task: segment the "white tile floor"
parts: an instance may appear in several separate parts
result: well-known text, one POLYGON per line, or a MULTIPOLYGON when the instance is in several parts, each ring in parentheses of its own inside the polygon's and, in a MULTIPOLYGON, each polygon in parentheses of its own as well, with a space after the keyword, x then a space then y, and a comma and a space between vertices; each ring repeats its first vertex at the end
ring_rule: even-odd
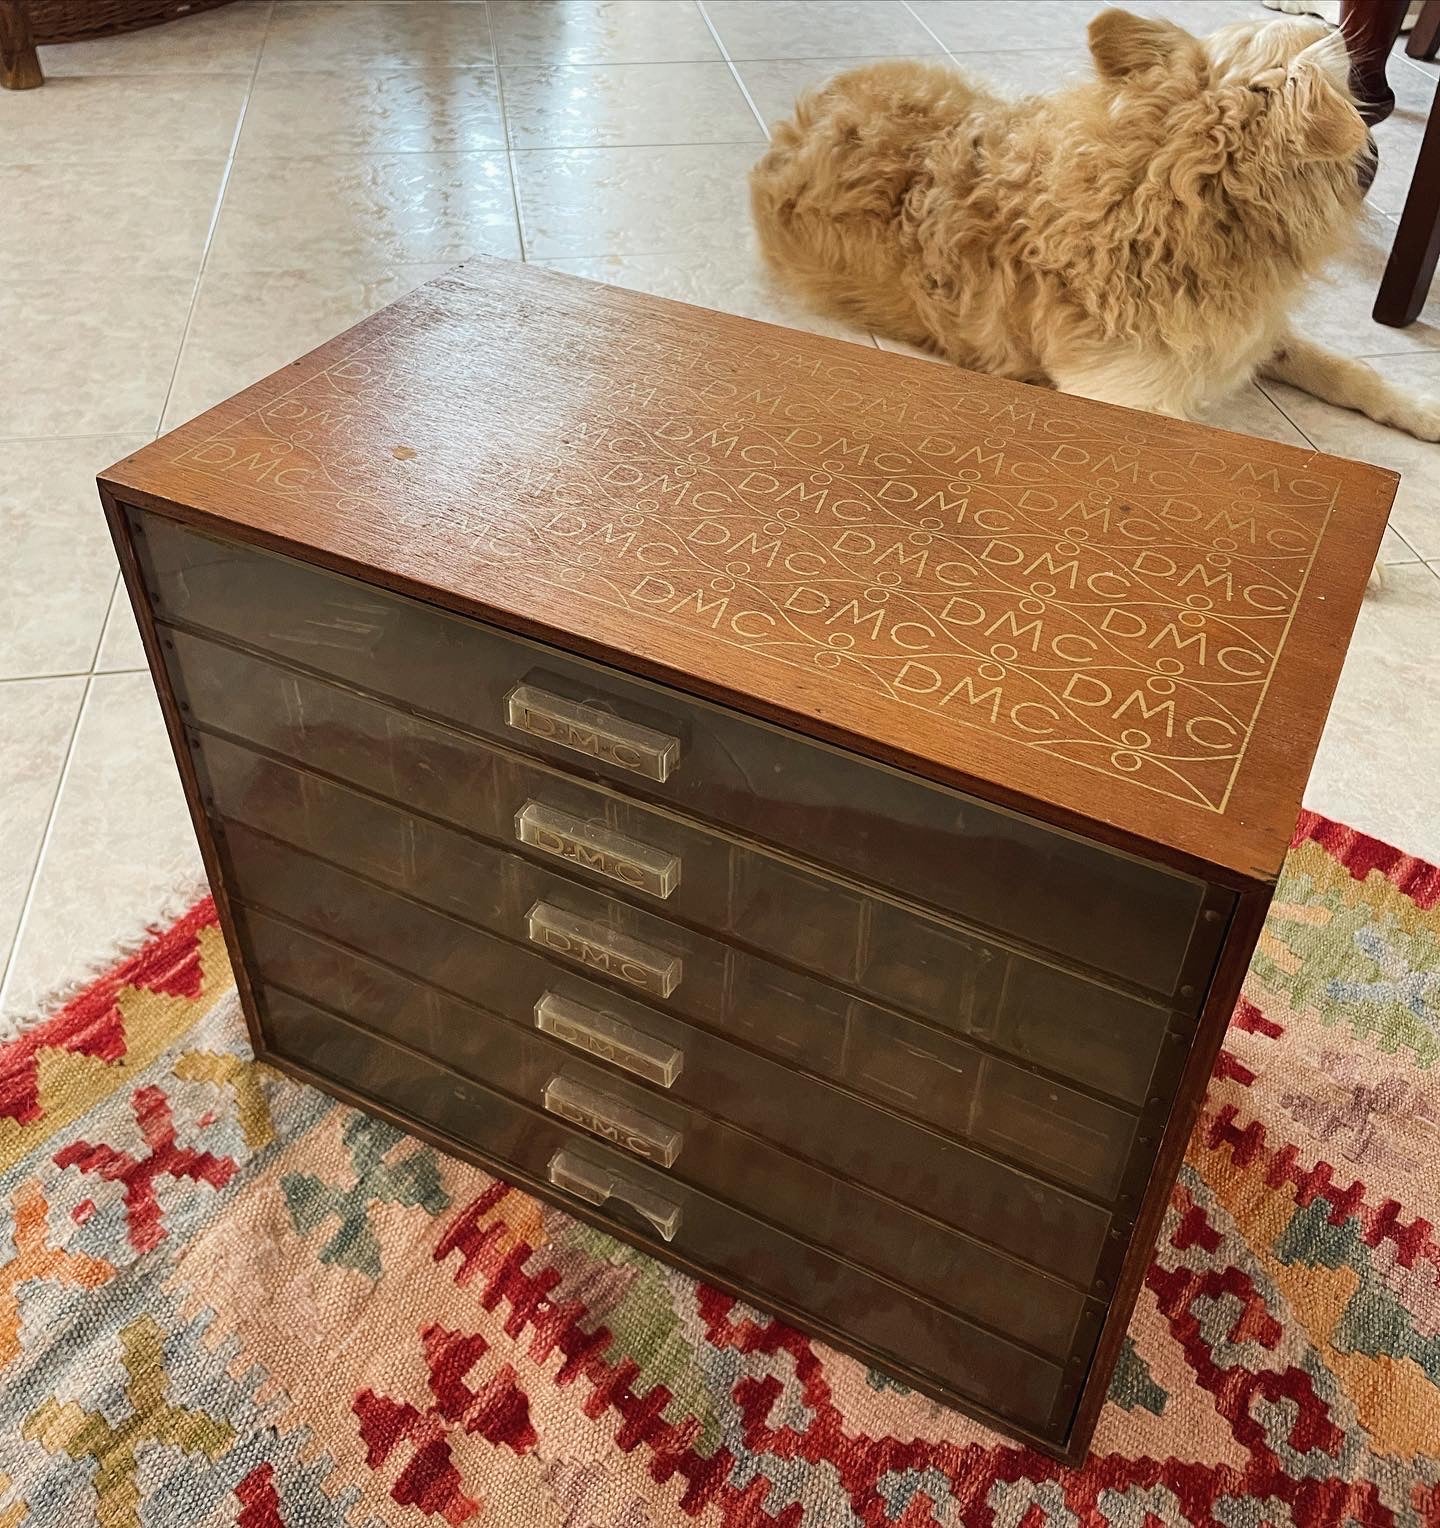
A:
MULTIPOLYGON (((244 0, 172 26, 43 52, 49 82, 40 91, 0 96, 0 727, 0 1016, 23 1016, 118 937, 155 914, 174 881, 198 878, 198 862, 128 608, 114 597, 114 562, 90 482, 96 469, 297 355, 456 260, 479 251, 543 260, 590 277, 826 332, 845 332, 802 311, 769 285, 755 263, 744 211, 744 176, 772 120, 804 85, 859 57, 943 53, 1010 91, 1043 89, 1084 66, 1083 27, 1100 0, 285 0, 244 0)), ((1308 798, 1311 805, 1424 855, 1440 857, 1440 451, 1276 387, 1240 396, 1214 422, 1393 465, 1406 474, 1384 555, 1395 566, 1366 606, 1308 798)), ((1305 306, 1309 331, 1397 376, 1440 390, 1440 295, 1409 330, 1380 329, 1367 317, 1438 75, 1397 55, 1390 70, 1400 109, 1377 133, 1384 155, 1367 239, 1305 306)), ((1170 15, 1197 30, 1260 13, 1258 0, 1131 0, 1132 8, 1170 15)))

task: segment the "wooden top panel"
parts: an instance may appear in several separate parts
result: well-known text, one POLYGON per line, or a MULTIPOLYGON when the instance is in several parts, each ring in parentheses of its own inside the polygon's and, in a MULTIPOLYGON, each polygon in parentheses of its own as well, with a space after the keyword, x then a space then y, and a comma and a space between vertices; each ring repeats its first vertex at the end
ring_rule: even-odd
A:
POLYGON ((488 260, 440 279, 110 470, 102 479, 122 500, 183 507, 198 519, 659 678, 1103 837, 1263 881, 1278 870, 1397 479, 1374 468, 488 260))

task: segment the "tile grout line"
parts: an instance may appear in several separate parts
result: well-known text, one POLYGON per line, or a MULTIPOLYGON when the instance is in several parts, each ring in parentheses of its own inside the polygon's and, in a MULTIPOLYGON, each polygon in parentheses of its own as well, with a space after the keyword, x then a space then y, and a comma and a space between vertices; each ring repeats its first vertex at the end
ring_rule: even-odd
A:
MULTIPOLYGON (((908 0, 902 0, 903 8, 911 17, 931 38, 943 53, 953 62, 958 64, 959 58, 953 51, 915 10, 908 0)), ((1005 50, 996 49, 988 51, 1003 52, 1048 51, 1015 49, 1005 50)), ((976 53, 981 50, 971 50, 976 53)))
MULTIPOLYGON (((58 807, 75 760, 78 737, 93 694, 99 660, 119 578, 117 570, 95 646, 47 814, 45 827, 33 862, 9 949, 0 968, 0 1012, 5 1006, 30 916, 33 910, 44 864, 55 832, 58 807)), ((200 264, 193 281, 189 306, 177 345, 175 361, 151 435, 152 440, 159 435, 174 387, 199 292, 233 168, 236 150, 274 15, 276 0, 271 0, 265 24, 235 128, 206 233, 200 264)))
POLYGON ((497 33, 489 0, 484 0, 484 15, 493 59, 497 96, 497 105, 507 161, 507 172, 512 201, 512 212, 521 262, 528 262, 524 225, 519 197, 517 173, 505 98, 505 92, 497 33))
POLYGON ((768 142, 770 138, 769 127, 751 95, 735 62, 730 55, 702 0, 694 0, 695 6, 751 112, 768 142))
POLYGON ((1425 67, 1425 61, 1412 59, 1403 48, 1397 47, 1391 50, 1390 60, 1402 62, 1416 74, 1421 76, 1440 92, 1440 78, 1431 73, 1430 69, 1425 67))
MULTIPOLYGON (((1257 376, 1254 383, 1257 389, 1306 442, 1310 449, 1324 455, 1332 454, 1316 443, 1304 429, 1286 410, 1282 404, 1266 387, 1263 379, 1257 376)), ((1411 561, 1425 561, 1419 554, 1392 524, 1387 519, 1387 529, 1412 555, 1411 561)), ((1405 565, 1406 559, 1399 563, 1383 564, 1389 566, 1405 565)))
MULTIPOLYGON (((667 139, 641 142, 571 143, 526 144, 509 151, 515 156, 554 153, 573 153, 580 151, 598 154, 633 149, 699 148, 757 146, 754 140, 747 137, 677 141, 667 139)), ((282 158, 271 161, 280 164, 292 162, 282 158)))
POLYGON ((36 850, 24 898, 16 920, 10 946, 0 970, 0 1013, 3 1013, 30 915, 33 909, 42 866, 54 834, 58 805, 73 764, 78 736, 90 699, 95 676, 93 672, 84 676, 84 684, 47 814, 45 828, 36 850))
POLYGON ((109 627, 111 615, 116 607, 116 595, 121 583, 118 568, 112 580, 111 589, 106 603, 105 614, 91 654, 87 675, 92 676, 101 671, 97 668, 103 650, 106 632, 109 627))
MULTIPOLYGON (((127 79, 145 81, 153 85, 157 80, 204 80, 243 79, 247 76, 243 68, 213 70, 194 67, 170 71, 162 71, 139 69, 82 69, 70 74, 51 74, 46 77, 58 80, 92 80, 127 79)), ((42 46, 65 46, 66 44, 42 44, 42 46)))
MULTIPOLYGON (((45 673, 0 676, 0 685, 37 684, 69 679, 83 679, 91 677, 96 671, 87 669, 45 673)), ((102 672, 143 672, 143 667, 133 665, 126 669, 102 672)))
MULTIPOLYGON (((277 0, 271 0, 236 124, 206 236, 173 366, 152 438, 158 438, 162 431, 186 348, 200 292, 234 167, 238 147, 261 64, 273 24, 277 0)), ((110 616, 115 608, 115 596, 121 581, 117 570, 101 636, 92 659, 92 672, 99 661, 110 616)))
MULTIPOLYGON (((771 141, 771 134, 767 123, 750 93, 741 73, 708 13, 703 0, 694 0, 697 9, 742 95, 759 125, 767 143, 771 141)), ((882 349, 877 335, 870 331, 866 331, 872 348, 878 350, 882 349)))
POLYGON ((1254 378, 1254 384, 1257 389, 1286 421, 1301 437, 1312 451, 1322 454, 1327 454, 1287 412, 1282 405, 1267 389, 1262 378, 1258 374, 1254 378))
POLYGON ((202 249, 200 264, 193 283, 191 297, 175 358, 152 438, 158 437, 161 432, 175 386, 202 284, 233 171, 238 148, 258 73, 273 23, 276 0, 271 0, 265 28, 260 40, 250 78, 237 120, 202 249))
MULTIPOLYGON (((319 161, 446 159, 479 159, 492 156, 500 150, 498 146, 458 149, 417 149, 389 148, 380 150, 350 149, 319 153, 291 154, 276 150, 252 149, 249 153, 251 162, 275 165, 319 161)), ((650 143, 598 144, 593 143, 520 145, 515 148, 516 153, 543 151, 555 148, 576 148, 702 146, 716 142, 751 142, 747 139, 720 140, 700 139, 677 143, 669 138, 650 143)), ((35 161, 13 164, 0 161, 0 170, 61 167, 74 168, 73 163, 64 161, 35 161)), ((106 161, 120 166, 137 166, 153 162, 134 159, 106 161)), ((89 268, 46 265, 44 271, 89 268)), ((191 162, 218 162, 222 156, 208 156, 207 160, 191 162)), ((84 165, 100 161, 85 161, 84 165)))
MULTIPOLYGON (((142 429, 127 431, 83 431, 70 433, 12 434, 0 434, 0 444, 27 442, 48 442, 113 439, 117 440, 132 439, 147 432, 142 429)), ((84 275, 83 269, 79 274, 84 275)))
MULTIPOLYGON (((152 441, 160 435, 179 371, 214 238, 258 71, 273 19, 276 0, 270 0, 270 7, 237 119, 202 249, 200 263, 193 281, 190 299, 177 347, 175 359, 151 436, 152 441)), ((117 569, 107 603, 105 615, 91 655, 89 673, 96 674, 121 580, 117 569)))

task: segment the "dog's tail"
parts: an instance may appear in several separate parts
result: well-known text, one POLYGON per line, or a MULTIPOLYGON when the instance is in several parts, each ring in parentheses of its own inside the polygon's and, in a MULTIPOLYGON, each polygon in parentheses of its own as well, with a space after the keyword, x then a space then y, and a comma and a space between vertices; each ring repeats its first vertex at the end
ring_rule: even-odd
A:
POLYGON ((750 173, 751 211, 765 257, 781 276, 815 306, 919 344, 925 334, 901 281, 905 251, 902 233, 906 201, 924 171, 927 152, 937 135, 961 120, 974 107, 975 91, 950 68, 905 61, 890 61, 845 73, 799 99, 792 117, 774 126, 770 148, 750 173))

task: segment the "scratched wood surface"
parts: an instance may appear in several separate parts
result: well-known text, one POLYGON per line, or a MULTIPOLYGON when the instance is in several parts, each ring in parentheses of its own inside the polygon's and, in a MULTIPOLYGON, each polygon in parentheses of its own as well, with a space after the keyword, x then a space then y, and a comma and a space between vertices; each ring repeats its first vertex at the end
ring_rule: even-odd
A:
POLYGON ((445 276, 111 469, 101 481, 118 499, 163 510, 577 650, 1121 845, 1243 885, 1277 873, 1397 482, 1395 474, 1311 452, 1145 415, 502 262, 481 261, 445 276))

